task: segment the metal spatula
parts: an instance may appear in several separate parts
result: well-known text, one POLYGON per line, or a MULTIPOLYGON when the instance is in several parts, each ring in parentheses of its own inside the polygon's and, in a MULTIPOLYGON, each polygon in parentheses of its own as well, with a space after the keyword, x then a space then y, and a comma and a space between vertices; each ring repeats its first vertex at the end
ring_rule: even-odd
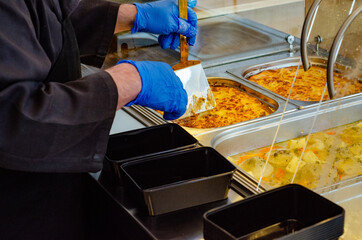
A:
MULTIPOLYGON (((172 67, 178 77, 180 78, 187 93, 188 97, 188 103, 186 112, 181 118, 189 116, 212 109, 216 106, 216 103, 208 82, 203 68, 200 61, 192 60, 188 60, 189 48, 186 37, 180 34, 180 51, 181 53, 180 62, 172 67)), ((187 20, 187 0, 179 0, 179 17, 187 20)))

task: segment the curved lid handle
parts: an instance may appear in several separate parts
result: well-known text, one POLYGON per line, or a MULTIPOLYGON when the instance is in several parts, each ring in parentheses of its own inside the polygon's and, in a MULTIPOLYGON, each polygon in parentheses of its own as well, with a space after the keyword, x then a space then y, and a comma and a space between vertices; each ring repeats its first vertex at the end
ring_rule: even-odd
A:
POLYGON ((315 0, 311 6, 307 14, 304 22, 303 25, 301 37, 301 54, 303 66, 304 70, 306 71, 310 68, 310 64, 308 60, 307 51, 307 41, 308 41, 311 30, 311 26, 314 22, 319 5, 322 0, 315 0))
POLYGON ((343 40, 344 34, 347 29, 356 17, 361 13, 362 9, 362 5, 361 5, 354 11, 348 16, 340 28, 333 42, 330 52, 328 60, 327 71, 327 85, 330 98, 331 100, 335 95, 334 83, 333 78, 333 72, 334 64, 337 58, 340 47, 343 40))

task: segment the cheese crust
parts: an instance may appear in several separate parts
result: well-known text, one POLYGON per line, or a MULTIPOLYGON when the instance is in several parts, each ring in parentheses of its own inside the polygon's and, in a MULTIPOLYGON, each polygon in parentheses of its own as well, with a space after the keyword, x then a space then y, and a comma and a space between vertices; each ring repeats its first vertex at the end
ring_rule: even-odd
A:
POLYGON ((213 128, 225 126, 244 121, 268 115, 274 111, 274 109, 252 96, 236 88, 227 86, 210 86, 216 102, 216 106, 214 109, 207 111, 185 118, 174 120, 173 122, 185 127, 196 128, 213 128))
MULTIPOLYGON (((326 69, 317 66, 313 66, 306 72, 300 67, 291 93, 290 99, 304 101, 320 101, 324 89, 326 84, 326 69)), ((289 91, 295 76, 297 69, 296 65, 291 67, 266 70, 251 76, 247 79, 265 88, 286 98, 288 97, 289 91)), ((341 77, 339 73, 334 73, 334 79, 335 89, 337 93, 337 96, 344 96, 354 94, 362 91, 362 83, 357 80, 354 80, 341 77)), ((329 98, 327 90, 324 95, 323 100, 327 100, 329 98)))

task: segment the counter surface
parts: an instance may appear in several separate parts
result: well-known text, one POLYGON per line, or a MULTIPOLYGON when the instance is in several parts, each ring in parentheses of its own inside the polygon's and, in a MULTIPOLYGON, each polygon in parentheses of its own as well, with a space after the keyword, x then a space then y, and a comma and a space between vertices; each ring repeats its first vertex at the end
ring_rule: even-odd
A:
MULTIPOLYGON (((148 230, 151 238, 158 239, 181 239, 185 240, 190 239, 203 239, 203 214, 208 210, 243 199, 244 198, 234 190, 230 188, 228 198, 225 200, 219 201, 177 211, 157 216, 149 216, 146 208, 138 205, 134 199, 130 196, 125 188, 116 184, 111 176, 111 171, 105 163, 104 169, 100 172, 91 175, 106 189, 116 202, 118 202, 123 210, 122 214, 127 213, 128 216, 132 218, 141 225, 141 227, 148 230)), ((146 127, 122 109, 116 112, 116 115, 111 130, 110 134, 114 134, 139 128, 146 127)), ((121 228, 123 224, 121 221, 118 226, 121 228)))
POLYGON ((242 197, 232 189, 230 189, 228 197, 226 200, 219 201, 177 211, 156 216, 149 216, 146 208, 139 206, 128 193, 124 187, 117 187, 104 184, 115 199, 115 200, 119 202, 135 220, 139 222, 142 227, 146 228, 155 239, 182 239, 184 240, 203 239, 203 214, 209 210, 227 204, 243 199, 242 197))

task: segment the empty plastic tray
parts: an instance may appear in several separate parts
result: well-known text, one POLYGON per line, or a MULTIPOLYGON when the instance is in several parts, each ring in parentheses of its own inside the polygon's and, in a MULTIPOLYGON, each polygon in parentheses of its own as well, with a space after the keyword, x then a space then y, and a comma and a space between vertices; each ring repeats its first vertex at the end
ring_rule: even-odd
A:
POLYGON ((312 191, 299 185, 294 184, 290 184, 245 199, 235 203, 212 210, 204 214, 204 236, 205 240, 233 240, 260 239, 264 240, 271 239, 306 239, 310 240, 319 239, 336 239, 343 234, 344 216, 344 211, 341 207, 312 191))
POLYGON ((198 141, 184 129, 178 125, 173 123, 166 124, 149 127, 125 132, 116 134, 110 136, 105 157, 106 161, 110 163, 111 167, 115 170, 115 172, 121 181, 119 167, 122 163, 144 157, 161 154, 184 149, 191 148, 197 146, 198 141))
POLYGON ((164 155, 151 157, 125 163, 120 166, 123 173, 125 186, 138 201, 142 205, 148 208, 149 215, 157 215, 228 198, 227 197, 231 180, 235 167, 231 163, 215 150, 209 147, 200 147, 171 153, 164 155))

